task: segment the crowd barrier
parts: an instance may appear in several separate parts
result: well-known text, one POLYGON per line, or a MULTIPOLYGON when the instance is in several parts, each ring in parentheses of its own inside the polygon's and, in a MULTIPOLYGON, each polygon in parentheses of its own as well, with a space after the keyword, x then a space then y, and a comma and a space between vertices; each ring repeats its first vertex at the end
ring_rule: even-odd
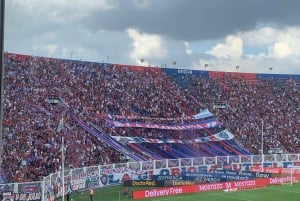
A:
POLYGON ((63 193, 67 194, 68 192, 85 191, 91 188, 101 188, 103 187, 122 184, 124 180, 132 179, 133 180, 145 180, 150 179, 152 175, 171 175, 178 176, 185 172, 194 172, 213 171, 217 168, 221 168, 231 170, 248 171, 253 167, 280 167, 287 168, 293 166, 300 166, 300 154, 273 154, 269 155, 259 155, 237 156, 202 157, 159 160, 122 163, 118 164, 102 165, 90 167, 71 169, 54 173, 46 177, 44 177, 42 181, 23 183, 14 183, 0 184, 0 190, 2 194, 15 200, 21 201, 26 200, 34 201, 47 200, 54 200, 55 197, 62 197, 63 193))

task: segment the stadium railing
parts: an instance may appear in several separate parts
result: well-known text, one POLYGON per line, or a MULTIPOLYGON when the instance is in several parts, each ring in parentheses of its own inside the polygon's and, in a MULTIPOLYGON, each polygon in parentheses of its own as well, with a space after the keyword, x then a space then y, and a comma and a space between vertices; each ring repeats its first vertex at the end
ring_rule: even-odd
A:
POLYGON ((122 163, 79 168, 65 170, 64 172, 57 172, 44 177, 42 181, 21 183, 12 183, 0 184, 0 191, 4 194, 12 194, 15 198, 15 200, 25 200, 29 195, 29 200, 37 201, 40 200, 53 200, 57 197, 62 197, 63 193, 66 194, 72 192, 89 190, 91 188, 99 188, 114 185, 118 185, 122 184, 124 179, 133 177, 136 179, 146 179, 151 174, 155 174, 156 170, 179 169, 186 167, 202 167, 209 166, 224 167, 233 164, 242 166, 247 163, 249 167, 253 164, 263 164, 267 166, 272 166, 274 163, 277 166, 290 164, 293 167, 295 162, 300 163, 300 154, 271 154, 269 155, 255 155, 233 156, 202 157, 158 160, 122 163))

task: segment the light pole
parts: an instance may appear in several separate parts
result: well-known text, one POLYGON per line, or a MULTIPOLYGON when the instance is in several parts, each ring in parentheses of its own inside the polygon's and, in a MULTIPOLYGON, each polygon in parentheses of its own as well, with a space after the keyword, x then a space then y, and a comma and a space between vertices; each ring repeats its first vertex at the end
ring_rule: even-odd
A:
POLYGON ((263 129, 264 125, 264 122, 262 118, 261 125, 261 154, 262 160, 261 158, 262 163, 261 161, 262 172, 263 170, 264 166, 263 168, 264 158, 264 138, 263 140, 264 134, 264 127, 263 129))
POLYGON ((65 191, 65 189, 64 184, 65 186, 64 177, 64 164, 65 160, 64 157, 65 159, 64 152, 64 134, 62 130, 64 129, 64 111, 61 115, 61 118, 58 125, 56 130, 61 136, 61 169, 62 185, 62 201, 64 201, 65 191))
POLYGON ((208 65, 209 64, 204 64, 205 70, 207 69, 208 65))
POLYGON ((165 64, 161 64, 161 68, 164 69, 168 68, 167 67, 167 65, 165 64))
POLYGON ((264 123, 262 118, 261 125, 261 154, 263 155, 264 154, 264 150, 263 137, 264 133, 263 129, 264 123))
POLYGON ((65 189, 64 174, 64 168, 65 170, 64 165, 65 160, 64 157, 65 157, 64 154, 64 137, 62 133, 62 152, 61 150, 62 154, 61 152, 62 162, 62 200, 64 201, 65 195, 65 189))
MULTIPOLYGON (((165 64, 161 64, 161 69, 163 69, 163 72, 166 73, 167 73, 167 65, 165 64)), ((166 78, 166 80, 167 80, 167 79, 166 78)))

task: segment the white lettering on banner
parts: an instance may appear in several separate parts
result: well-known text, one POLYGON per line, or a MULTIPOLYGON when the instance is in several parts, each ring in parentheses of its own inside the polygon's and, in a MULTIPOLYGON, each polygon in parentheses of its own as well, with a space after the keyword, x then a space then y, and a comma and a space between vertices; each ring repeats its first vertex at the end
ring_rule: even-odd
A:
POLYGON ((157 190, 159 189, 155 189, 151 190, 146 190, 145 192, 145 196, 146 198, 151 197, 155 197, 169 195, 169 189, 165 189, 157 190))
POLYGON ((265 173, 257 172, 255 174, 256 176, 254 177, 259 178, 269 178, 269 174, 265 173))
POLYGON ((160 189, 146 190, 145 192, 145 196, 146 198, 151 197, 166 196, 170 195, 181 194, 183 193, 183 189, 180 187, 174 187, 165 189, 160 189))
POLYGON ((268 173, 279 174, 281 170, 280 168, 270 168, 266 167, 265 169, 264 167, 264 171, 268 173))
POLYGON ((100 173, 103 174, 108 174, 119 173, 123 173, 127 171, 128 170, 124 167, 120 167, 122 168, 112 168, 104 169, 104 168, 100 170, 100 173))
POLYGON ((287 183, 291 181, 291 179, 288 175, 287 177, 281 177, 277 178, 279 177, 271 178, 270 179, 270 184, 276 184, 287 183))
POLYGON ((226 189, 231 189, 231 182, 227 182, 225 183, 226 185, 226 189))
POLYGON ((178 74, 193 74, 192 70, 183 69, 179 69, 178 72, 178 74))
POLYGON ((176 188, 170 188, 170 195, 175 194, 182 194, 183 193, 183 189, 180 187, 176 188))
POLYGON ((79 175, 79 179, 85 178, 86 177, 97 176, 99 174, 98 170, 94 170, 96 171, 90 171, 84 172, 77 174, 79 175))
POLYGON ((233 182, 235 188, 236 187, 244 187, 255 186, 256 185, 256 181, 254 180, 250 180, 246 181, 237 181, 233 182))
MULTIPOLYGON (((153 170, 153 174, 158 175, 163 175, 170 176, 168 175, 175 176, 183 176, 182 174, 186 172, 209 172, 215 170, 216 166, 215 164, 211 164, 213 165, 208 165, 190 166, 180 167, 167 168, 155 169, 153 170)), ((253 165, 250 163, 245 163, 241 164, 233 164, 231 165, 231 169, 237 171, 241 171, 250 170, 251 165, 253 165)))
POLYGON ((15 201, 28 200, 41 200, 41 193, 39 192, 37 193, 15 193, 15 199, 14 199, 15 201))
POLYGON ((223 189, 223 185, 221 183, 217 183, 215 184, 207 184, 199 185, 199 190, 202 191, 217 190, 223 189))

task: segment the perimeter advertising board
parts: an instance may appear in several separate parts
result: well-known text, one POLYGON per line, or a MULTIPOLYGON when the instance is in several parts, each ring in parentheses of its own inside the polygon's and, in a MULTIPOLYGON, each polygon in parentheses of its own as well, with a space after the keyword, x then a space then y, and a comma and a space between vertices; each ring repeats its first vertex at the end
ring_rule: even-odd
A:
POLYGON ((292 178, 293 181, 300 181, 300 175, 296 175, 293 177, 286 176, 284 177, 267 178, 263 178, 252 180, 236 181, 226 182, 212 183, 204 184, 200 184, 188 186, 168 187, 134 191, 133 194, 133 199, 155 198, 158 197, 174 195, 180 194, 184 194, 200 192, 219 190, 223 190, 238 189, 251 189, 263 187, 269 185, 276 185, 284 183, 290 183, 292 178))

